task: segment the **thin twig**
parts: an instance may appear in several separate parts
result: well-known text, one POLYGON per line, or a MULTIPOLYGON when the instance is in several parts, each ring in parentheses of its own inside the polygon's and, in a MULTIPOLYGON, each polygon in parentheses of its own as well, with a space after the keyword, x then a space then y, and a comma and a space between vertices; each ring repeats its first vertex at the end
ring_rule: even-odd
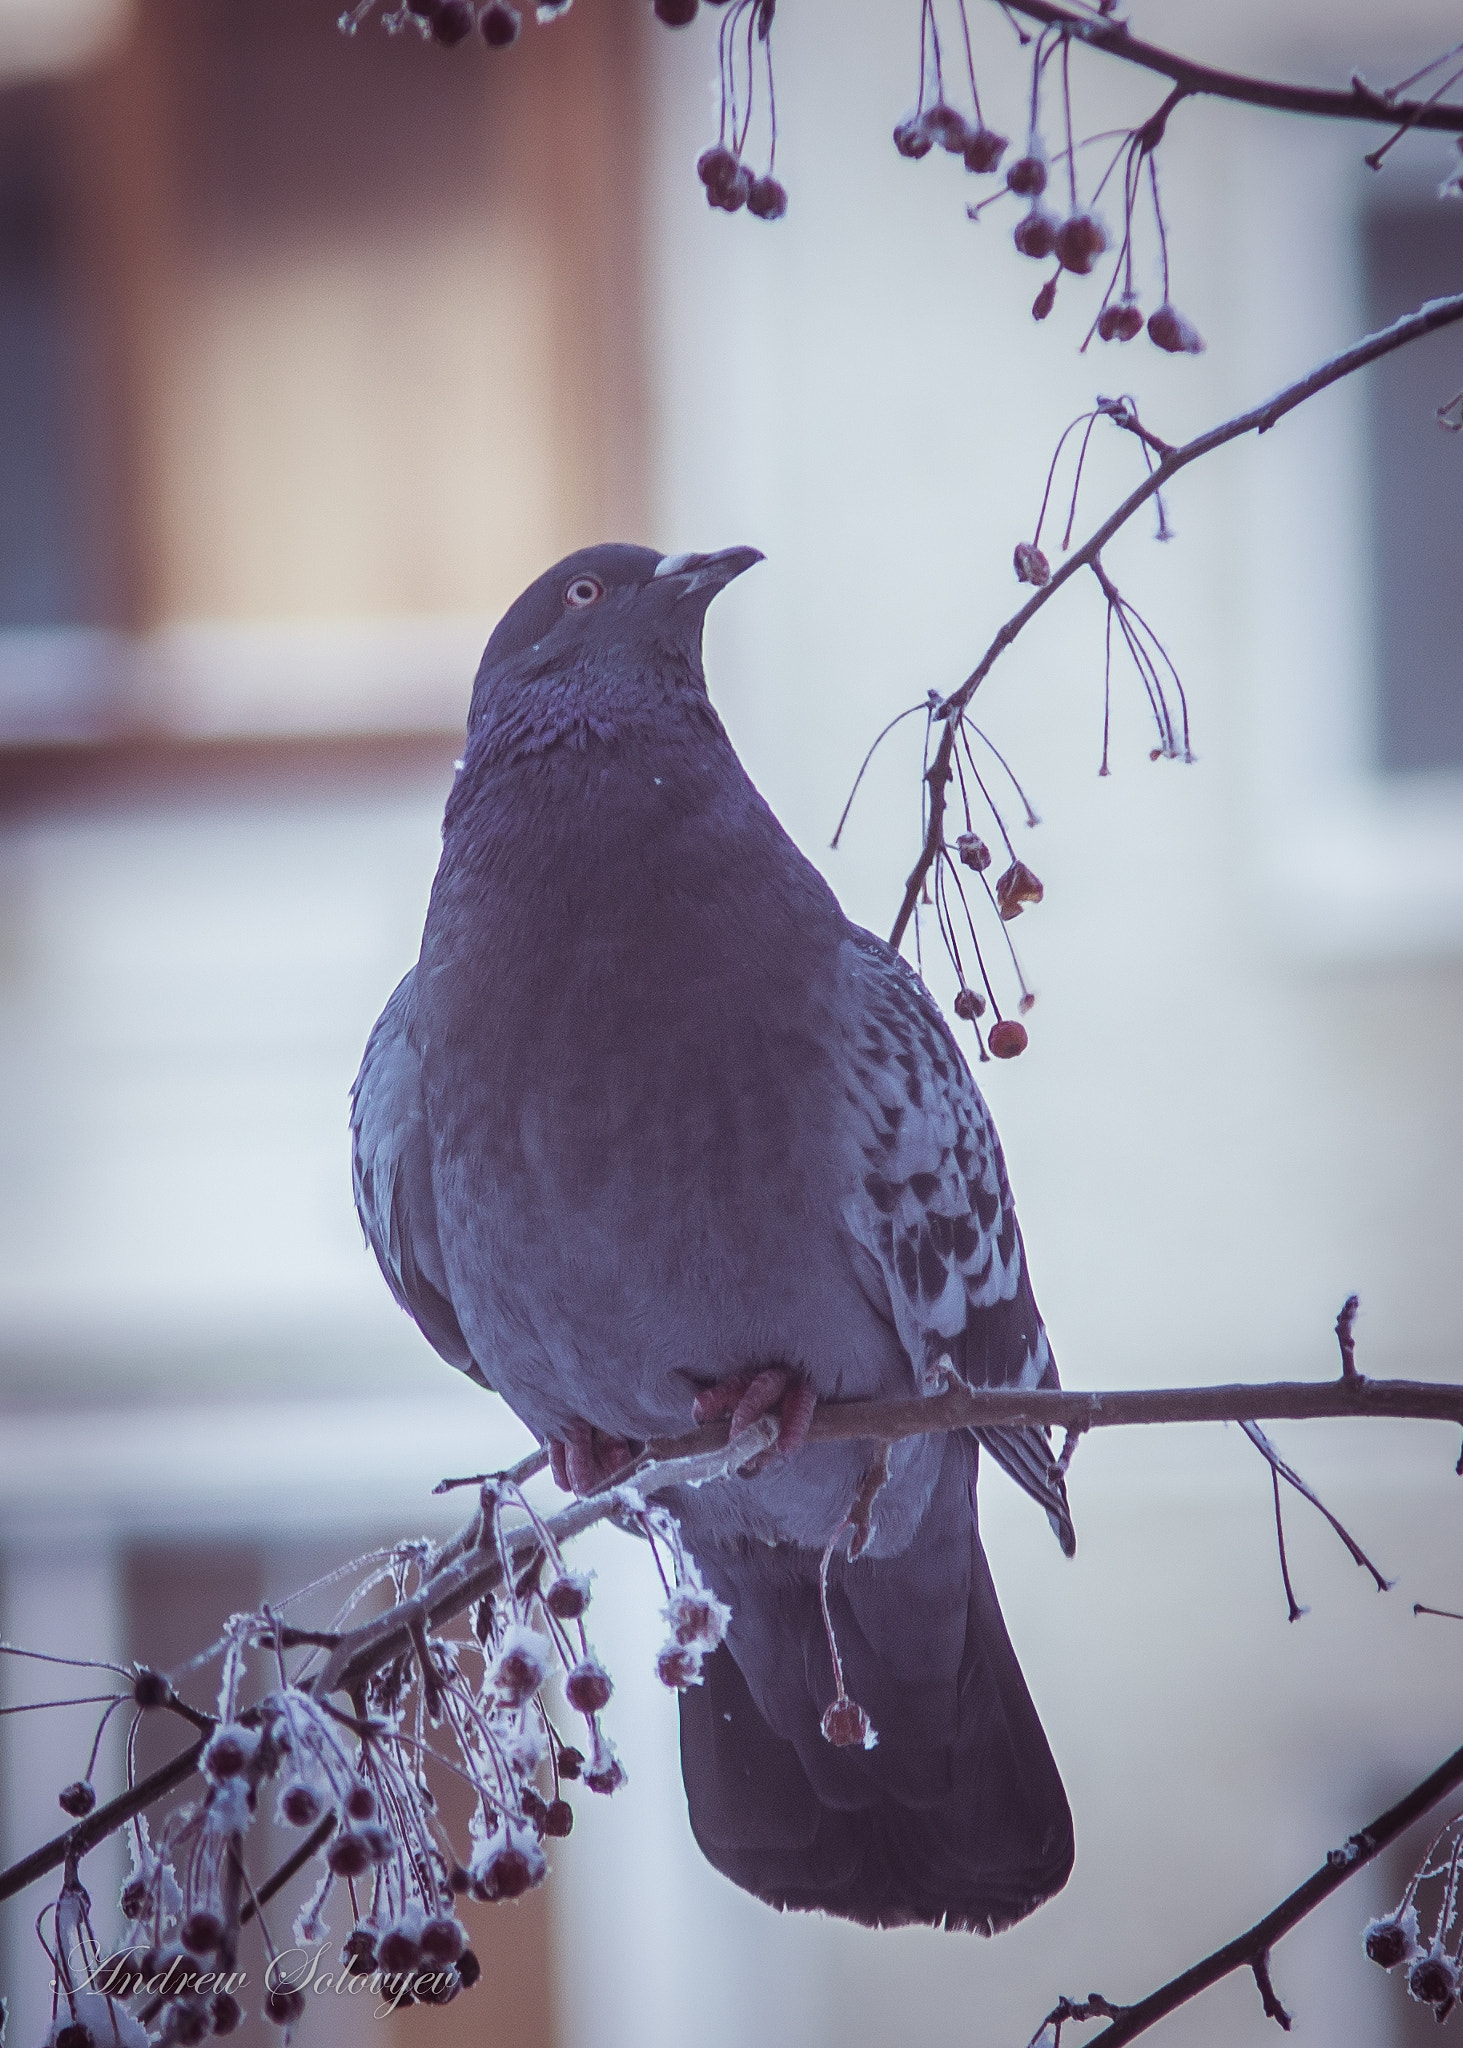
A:
POLYGON ((1119 2016, 1083 2048, 1120 2048, 1233 1971, 1248 1968, 1255 1972, 1263 1997, 1268 1979, 1268 1957, 1273 1945, 1417 1820, 1463 1784, 1463 1751, 1461 1747, 1415 1788, 1365 1828, 1350 1837, 1342 1848, 1330 1851, 1324 1864, 1258 1923, 1141 2000, 1121 2008, 1119 2016))
POLYGON ((1025 627, 1072 577, 1092 564, 1111 538, 1180 471, 1219 447, 1253 432, 1264 433, 1312 396, 1406 344, 1463 319, 1463 292, 1434 300, 1339 353, 1266 401, 1163 455, 1148 476, 1000 629, 974 670, 944 701, 936 715, 946 727, 925 779, 930 796, 921 853, 906 882, 903 899, 890 934, 890 945, 899 946, 943 839, 944 817, 956 732, 964 710, 995 663, 1025 627))
POLYGON ((1213 68, 1130 35, 1125 23, 1079 8, 1054 4, 1052 0, 1000 0, 1003 7, 1047 25, 1067 27, 1088 47, 1174 80, 1189 95, 1211 96, 1268 109, 1334 119, 1367 121, 1395 127, 1399 124, 1454 133, 1463 131, 1463 108, 1389 99, 1354 78, 1349 91, 1299 86, 1213 68))

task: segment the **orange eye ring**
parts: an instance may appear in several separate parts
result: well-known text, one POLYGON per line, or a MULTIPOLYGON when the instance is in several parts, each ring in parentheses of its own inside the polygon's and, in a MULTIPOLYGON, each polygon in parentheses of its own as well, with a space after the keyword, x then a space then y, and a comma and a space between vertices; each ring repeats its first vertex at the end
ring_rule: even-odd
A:
POLYGON ((564 604, 572 609, 584 608, 598 601, 604 594, 604 586, 595 576, 586 573, 576 577, 566 586, 563 597, 564 604))

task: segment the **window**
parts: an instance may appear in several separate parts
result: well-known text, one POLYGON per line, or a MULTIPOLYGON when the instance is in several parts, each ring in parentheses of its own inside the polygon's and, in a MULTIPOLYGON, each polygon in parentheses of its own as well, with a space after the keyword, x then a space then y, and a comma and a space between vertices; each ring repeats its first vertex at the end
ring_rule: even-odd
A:
MULTIPOLYGON (((1390 773, 1463 768, 1463 438, 1439 427, 1436 410, 1463 386, 1463 335, 1456 328, 1429 337, 1379 364, 1370 372, 1369 419, 1375 559, 1375 657, 1378 765, 1390 773)), ((1415 200, 1374 207, 1362 219, 1362 246, 1367 323, 1372 330, 1463 284, 1463 205, 1418 195, 1415 200)))

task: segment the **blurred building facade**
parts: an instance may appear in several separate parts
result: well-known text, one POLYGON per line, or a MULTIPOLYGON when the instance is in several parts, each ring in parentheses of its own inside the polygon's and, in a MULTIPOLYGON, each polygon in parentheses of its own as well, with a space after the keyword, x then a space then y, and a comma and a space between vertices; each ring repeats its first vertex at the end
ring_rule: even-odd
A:
MULTIPOLYGON (((593 538, 762 546, 770 559, 711 616, 711 688, 757 781, 856 918, 887 929, 917 835, 917 757, 897 739, 876 762, 839 855, 826 842, 868 740, 898 709, 960 679, 1016 600, 1010 548, 1029 532, 1056 436, 1097 390, 1132 387, 1155 430, 1177 440, 1273 390, 1463 263, 1434 193, 1448 150, 1420 140, 1369 182, 1358 136, 1225 107, 1184 107, 1163 158, 1176 297, 1210 342, 1201 360, 1078 349, 1094 296, 1069 280, 1043 329, 997 213, 973 228, 957 164, 899 162, 887 140, 916 77, 918 9, 786 8, 776 28, 783 224, 709 214, 690 167, 710 135, 708 20, 672 37, 624 0, 588 0, 499 59, 336 26, 315 0, 5 1, 0 21, 0 803, 0 1524, 7 1637, 64 1652, 180 1659, 218 1617, 393 1532, 447 1527, 426 1495, 441 1471, 513 1456, 518 1426, 441 1365, 387 1299, 351 1214, 343 1100, 371 1019, 414 953, 472 670, 493 617, 548 560, 593 538)), ((1161 633, 1188 686, 1199 765, 1150 762, 1135 680, 1115 681, 1112 776, 1101 780, 1102 608, 1095 590, 1054 604, 992 678, 987 724, 1047 822, 1021 847, 1048 893, 1016 929, 1038 1002, 1024 1059, 979 1069, 1004 1137, 1041 1300, 1069 1383, 1136 1385, 1327 1374, 1340 1299, 1361 1292, 1365 1370, 1456 1377, 1452 1270, 1462 1209, 1463 751, 1456 722, 1463 448, 1444 435, 1396 450, 1463 375, 1445 343, 1196 468, 1171 495, 1172 545, 1125 535, 1109 566, 1161 633)), ((1064 1897, 998 1944, 777 1918, 730 1890, 696 1858, 676 1780, 673 1705, 650 1680, 654 1592, 605 1539, 595 1611, 631 1786, 583 1816, 547 1890, 484 1926, 489 1995, 391 2029, 522 2045, 1022 2043, 1061 1990, 1130 1998, 1250 1921, 1457 1739, 1449 1702, 1463 1640, 1410 1605, 1463 1606, 1459 1500, 1445 1431, 1294 1427, 1283 1444, 1401 1585, 1381 1601, 1320 1528, 1290 1520, 1306 1621, 1285 1624, 1264 1466, 1230 1431, 1084 1443, 1073 1471, 1080 1557, 1066 1565, 1025 1503, 987 1480, 981 1514, 1008 1621, 1073 1796, 1080 1862, 1064 1897)), ((1168 10, 1142 28, 1218 63, 1307 77, 1398 76, 1451 40, 1441 3, 1397 8, 1168 10)), ((1400 1865, 1287 1941, 1275 1966, 1300 2039, 1402 2044, 1415 2018, 1355 1938, 1400 1865)), ((53 1831, 78 1727, 38 1715, 6 1722, 0 1824, 7 1857, 53 1831)), ((1023 55, 995 9, 974 16, 982 91, 1004 128, 1020 120, 1023 55)), ((1259 2042, 1266 2027, 1247 1979, 1173 2020, 1175 2043, 1259 2042)), ((1152 86, 1093 60, 1077 76, 1082 126, 1105 130, 1151 111, 1152 86)), ((5 1922, 4 1976, 24 2044, 39 2023, 33 1892, 5 1922)), ((1087 508, 1131 483, 1136 450, 1093 443, 1087 508)), ((321 2002, 305 2048, 362 2032, 321 2002)))

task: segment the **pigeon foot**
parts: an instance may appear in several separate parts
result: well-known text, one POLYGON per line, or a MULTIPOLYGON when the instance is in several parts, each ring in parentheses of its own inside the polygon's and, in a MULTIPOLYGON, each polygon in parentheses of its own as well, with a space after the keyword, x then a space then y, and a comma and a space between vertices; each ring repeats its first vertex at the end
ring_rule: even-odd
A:
POLYGON ((698 1425, 730 1415, 730 1433, 733 1438, 765 1416, 776 1412, 778 1427, 777 1441, 742 1468, 742 1476, 755 1476, 776 1458, 790 1456, 806 1442, 817 1396, 806 1376, 782 1366, 735 1374, 698 1394, 693 1404, 693 1416, 698 1425))
POLYGON ((560 1489, 582 1496, 595 1492, 632 1462, 634 1453, 627 1439, 600 1431, 581 1417, 574 1417, 564 1438, 549 1438, 546 1443, 552 1476, 560 1489))

